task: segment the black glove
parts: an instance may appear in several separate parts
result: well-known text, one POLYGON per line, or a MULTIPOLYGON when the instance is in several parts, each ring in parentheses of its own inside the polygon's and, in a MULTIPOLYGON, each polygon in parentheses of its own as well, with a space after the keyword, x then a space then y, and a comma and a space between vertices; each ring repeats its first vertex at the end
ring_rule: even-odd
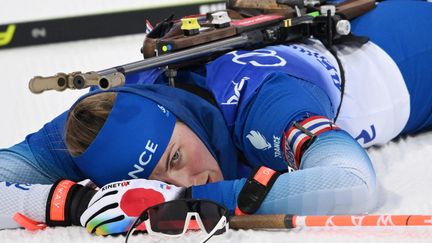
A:
POLYGON ((45 221, 48 226, 64 226, 77 225, 81 226, 80 221, 81 216, 86 209, 91 199, 97 191, 89 187, 80 185, 72 181, 61 179, 56 182, 51 188, 47 201, 46 210, 46 219, 45 221))

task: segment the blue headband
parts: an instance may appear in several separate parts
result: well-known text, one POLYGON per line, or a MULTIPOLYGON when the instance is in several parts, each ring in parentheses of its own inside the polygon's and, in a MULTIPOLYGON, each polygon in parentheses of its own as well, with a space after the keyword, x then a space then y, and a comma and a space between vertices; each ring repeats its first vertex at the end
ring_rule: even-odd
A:
POLYGON ((131 93, 121 92, 117 92, 117 97, 111 112, 95 139, 90 145, 84 153, 74 158, 75 162, 80 169, 99 186, 114 181, 136 178, 148 178, 160 159, 168 144, 172 134, 176 120, 176 116, 164 107, 142 96, 131 93), (106 174, 110 175, 108 178, 106 174))

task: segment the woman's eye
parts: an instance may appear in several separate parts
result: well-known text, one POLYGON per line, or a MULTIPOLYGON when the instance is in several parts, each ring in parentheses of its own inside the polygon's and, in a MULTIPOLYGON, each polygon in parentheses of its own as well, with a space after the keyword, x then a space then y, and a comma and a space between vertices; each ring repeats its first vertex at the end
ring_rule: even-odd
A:
POLYGON ((181 156, 180 157, 180 152, 178 149, 174 154, 171 159, 171 167, 175 167, 176 163, 178 163, 179 160, 181 156))

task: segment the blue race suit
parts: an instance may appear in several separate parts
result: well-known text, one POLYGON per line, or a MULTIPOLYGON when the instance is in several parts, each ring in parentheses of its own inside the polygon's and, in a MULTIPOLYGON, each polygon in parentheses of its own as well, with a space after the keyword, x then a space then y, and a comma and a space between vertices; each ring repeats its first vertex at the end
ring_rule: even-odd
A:
MULTIPOLYGON (((323 214, 340 213, 359 213, 367 211, 369 206, 364 203, 371 200, 375 185, 375 177, 371 163, 366 153, 356 141, 347 133, 339 130, 326 132, 320 135, 303 156, 300 170, 280 176, 257 213, 323 214)), ((246 70, 257 76, 262 75, 260 79, 252 79, 243 90, 250 93, 233 98, 230 102, 237 102, 238 106, 233 110, 221 108, 228 124, 232 130, 232 135, 236 145, 247 159, 248 165, 243 167, 237 178, 247 177, 248 168, 264 164, 275 169, 286 169, 287 162, 280 157, 279 136, 290 127, 293 121, 299 121, 311 115, 321 115, 333 119, 335 114, 334 109, 338 104, 326 94, 326 89, 309 78, 308 73, 294 73, 290 70, 279 71, 273 70, 264 74, 246 70), (255 130, 271 141, 271 149, 257 149, 248 142, 247 135, 251 130, 255 130)), ((432 7, 431 3, 419 2, 390 1, 381 3, 376 9, 353 21, 353 32, 370 37, 395 60, 403 75, 411 97, 411 114, 404 133, 416 131, 432 126, 432 102, 428 101, 425 105, 420 105, 421 99, 431 99, 428 92, 432 83, 430 70, 426 66, 431 60, 432 45, 430 33, 421 33, 428 37, 422 38, 405 39, 425 29, 432 24, 432 19, 425 19, 419 24, 416 19, 432 15, 432 7), (426 13, 407 19, 398 18, 395 9, 408 12, 418 9, 426 13), (384 23, 388 18, 392 19, 395 29, 384 32, 372 23, 384 23), (386 38, 390 35, 396 35, 405 43, 417 42, 403 51, 392 42, 398 38, 386 38), (400 29, 395 27, 403 24, 410 27, 400 29)), ((79 180, 86 178, 75 165, 72 158, 67 152, 63 140, 63 128, 66 115, 62 114, 35 133, 28 136, 24 142, 0 151, 0 181, 6 181, 24 183, 51 183, 60 178, 79 180)), ((240 179, 193 187, 193 197, 210 199, 223 203, 231 210, 235 209, 236 198, 246 179, 240 179)), ((212 91, 217 96, 227 91, 219 87, 212 86, 215 77, 204 78, 198 73, 190 73, 185 76, 193 77, 196 83, 212 91)), ((155 78, 160 78, 157 71, 138 73, 128 76, 128 83, 153 82, 155 78)), ((207 70, 210 74, 212 67, 207 66, 207 70)), ((283 47, 269 47, 268 50, 283 47)))

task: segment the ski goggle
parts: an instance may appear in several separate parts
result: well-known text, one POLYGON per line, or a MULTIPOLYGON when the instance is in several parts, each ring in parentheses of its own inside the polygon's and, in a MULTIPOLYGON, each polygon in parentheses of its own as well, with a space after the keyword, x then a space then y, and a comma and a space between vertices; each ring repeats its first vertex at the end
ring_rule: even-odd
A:
POLYGON ((188 229, 192 230, 196 230, 200 229, 208 234, 202 242, 206 242, 214 235, 219 235, 227 232, 229 228, 228 217, 228 212, 227 208, 212 201, 204 200, 184 199, 186 200, 175 200, 155 205, 144 210, 131 226, 126 236, 125 243, 127 243, 130 236, 140 224, 144 222, 146 231, 150 235, 176 237, 184 235, 188 229))

